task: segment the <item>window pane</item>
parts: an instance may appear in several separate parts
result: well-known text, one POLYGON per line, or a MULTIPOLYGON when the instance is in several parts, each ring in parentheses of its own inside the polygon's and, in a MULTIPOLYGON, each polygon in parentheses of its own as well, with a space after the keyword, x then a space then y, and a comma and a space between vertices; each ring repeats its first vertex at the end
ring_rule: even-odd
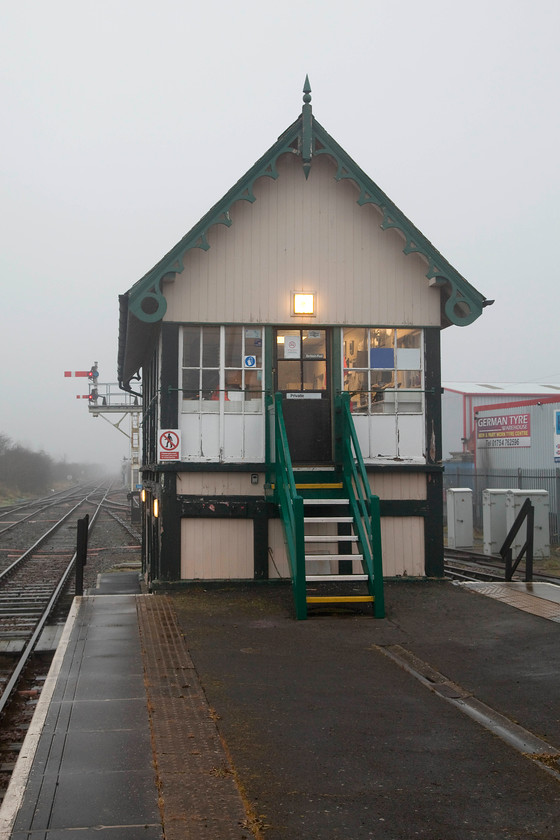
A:
POLYGON ((199 392, 199 369, 195 370, 183 370, 183 377, 182 386, 183 388, 183 400, 198 400, 199 392))
POLYGON ((368 344, 367 329, 361 328, 353 328, 349 329, 345 329, 343 338, 344 348, 344 368, 365 368, 369 367, 368 354, 368 344))
POLYGON ((281 391, 288 391, 290 390, 297 391, 301 390, 301 369, 299 361, 288 361, 278 361, 278 389, 281 391))
POLYGON ((421 366, 421 354, 420 349, 415 349, 403 348, 397 350, 397 366, 399 369, 420 370, 421 366))
POLYGON ((300 330, 279 330, 277 333, 277 359, 291 358, 294 359, 300 357, 300 348, 298 352, 298 343, 300 339, 300 330), (295 349, 291 348, 289 343, 286 343, 290 337, 296 339, 295 349))
POLYGON ((233 390, 242 391, 242 369, 237 369, 235 370, 226 370, 225 375, 225 386, 226 390, 233 390))
POLYGON ((196 326, 188 326, 183 328, 183 367, 200 367, 200 327, 196 326))
POLYGON ((394 377, 393 373, 388 371, 371 371, 371 409, 372 413, 394 414, 395 410, 394 377))
POLYGON ((398 371, 397 376, 397 386, 399 390, 397 392, 397 409, 399 413, 422 413, 423 394, 422 389, 421 372, 416 370, 410 371, 398 371))
POLYGON ((225 367, 241 367, 242 353, 242 332, 240 327, 225 327, 225 367))
POLYGON ((371 328, 371 348, 393 348, 395 339, 395 330, 391 329, 371 328))
POLYGON ((420 389, 422 384, 421 377, 421 372, 418 370, 397 371, 397 387, 407 389, 420 389))
POLYGON ((326 361, 303 361, 303 375, 304 379, 303 384, 303 390, 326 390, 326 361))
POLYGON ((202 370, 202 398, 205 400, 219 400, 219 372, 216 370, 202 370))
POLYGON ((215 368, 219 367, 220 327, 203 327, 203 355, 202 366, 215 368))
POLYGON ((262 396, 262 375, 261 371, 249 370, 245 370, 245 392, 247 400, 261 398, 262 396))
POLYGON ((417 329, 399 329, 397 332, 397 347, 408 348, 415 348, 419 349, 421 346, 421 330, 417 329))
POLYGON ((250 355, 255 356, 256 361, 255 368, 262 368, 262 331, 258 328, 245 328, 245 346, 244 355, 246 356, 250 355))
POLYGON ((303 330, 303 350, 302 355, 304 359, 322 359, 326 358, 326 330, 303 330))
POLYGON ((369 396, 368 373, 364 371, 350 371, 347 383, 345 383, 345 389, 350 391, 350 408, 353 413, 367 413, 369 402, 369 396))

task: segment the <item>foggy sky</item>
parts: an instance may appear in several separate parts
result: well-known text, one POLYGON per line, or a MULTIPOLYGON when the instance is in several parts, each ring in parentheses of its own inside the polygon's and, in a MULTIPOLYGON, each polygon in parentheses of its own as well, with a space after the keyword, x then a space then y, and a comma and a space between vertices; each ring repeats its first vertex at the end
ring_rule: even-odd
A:
POLYGON ((447 329, 443 335, 443 380, 560 382, 556 313, 560 130, 558 108, 560 5, 543 0, 454 3, 444 0, 391 4, 374 0, 266 3, 242 0, 234 4, 131 0, 2 1, 0 24, 0 170, 2 313, 0 387, 0 432, 50 455, 114 465, 128 452, 127 440, 102 419, 88 417, 82 381, 63 378, 63 370, 87 369, 98 360, 101 382, 116 381, 118 297, 150 268, 219 200, 301 112, 303 81, 309 73, 314 116, 472 285, 495 302, 472 327, 447 329))

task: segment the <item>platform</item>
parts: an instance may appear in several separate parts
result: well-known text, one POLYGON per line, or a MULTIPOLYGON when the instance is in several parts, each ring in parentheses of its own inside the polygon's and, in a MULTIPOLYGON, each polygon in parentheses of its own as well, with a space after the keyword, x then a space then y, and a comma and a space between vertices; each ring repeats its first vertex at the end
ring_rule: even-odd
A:
MULTIPOLYGON (((307 622, 294 621, 289 585, 193 586, 169 596, 122 593, 131 582, 117 576, 102 576, 98 592, 121 592, 77 598, 26 745, 0 816, 0 840, 126 840, 130 838, 195 840, 293 840, 367 840, 479 840, 557 840, 560 817, 560 624, 447 581, 386 583, 387 619, 379 620, 340 607, 336 613, 319 607, 307 622)), ((524 598, 542 600, 525 591, 524 598)))

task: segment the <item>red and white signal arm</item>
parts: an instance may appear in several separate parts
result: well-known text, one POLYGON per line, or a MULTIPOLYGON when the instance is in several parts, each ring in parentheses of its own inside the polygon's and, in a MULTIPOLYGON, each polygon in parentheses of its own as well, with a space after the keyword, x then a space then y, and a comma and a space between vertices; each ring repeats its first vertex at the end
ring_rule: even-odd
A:
POLYGON ((158 438, 158 461, 165 461, 180 460, 181 446, 181 434, 180 430, 174 429, 165 429, 159 431, 158 438))

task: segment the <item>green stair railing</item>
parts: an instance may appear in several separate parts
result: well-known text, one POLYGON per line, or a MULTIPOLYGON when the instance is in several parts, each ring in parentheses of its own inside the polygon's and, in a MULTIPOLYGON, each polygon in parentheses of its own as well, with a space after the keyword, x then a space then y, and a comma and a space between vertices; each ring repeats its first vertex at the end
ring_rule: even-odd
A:
POLYGON ((275 458, 274 471, 276 500, 281 510, 291 574, 296 614, 296 619, 307 619, 307 610, 305 569, 304 514, 303 498, 297 493, 282 408, 282 394, 275 393, 275 416, 274 427, 275 433, 274 448, 275 458))
POLYGON ((350 408, 349 393, 341 393, 337 399, 337 436, 340 443, 339 452, 342 468, 342 477, 345 490, 348 496, 357 536, 359 548, 363 558, 364 573, 368 575, 368 584, 369 594, 374 598, 374 614, 377 619, 385 616, 384 599, 379 497, 371 493, 370 487, 350 408))

